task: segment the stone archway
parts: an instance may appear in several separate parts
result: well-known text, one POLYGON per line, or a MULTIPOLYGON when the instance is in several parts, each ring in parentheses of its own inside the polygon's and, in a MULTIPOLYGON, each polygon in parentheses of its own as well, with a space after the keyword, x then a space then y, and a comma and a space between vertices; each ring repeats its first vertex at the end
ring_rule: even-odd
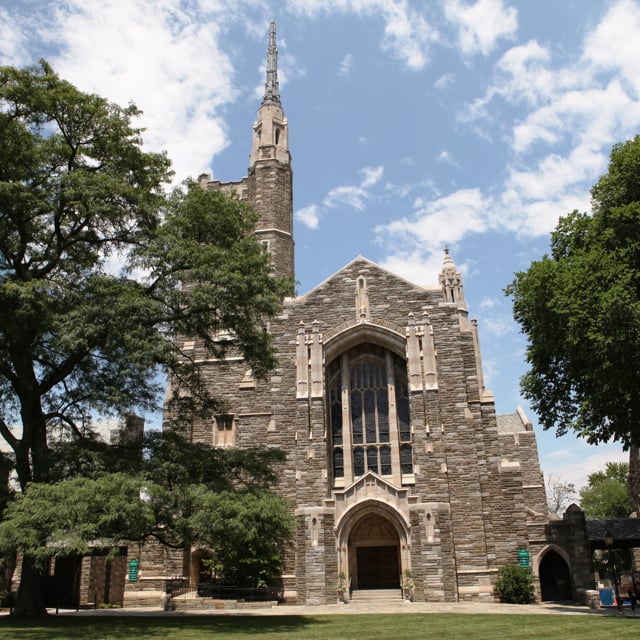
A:
POLYGON ((353 527, 349 540, 349 565, 353 589, 387 589, 400 587, 400 543, 398 534, 394 526, 383 515, 376 513, 369 513, 361 518, 353 527))
POLYGON ((539 561, 538 569, 541 591, 541 601, 564 601, 573 599, 571 576, 569 567, 562 555, 553 549, 548 549, 539 561))

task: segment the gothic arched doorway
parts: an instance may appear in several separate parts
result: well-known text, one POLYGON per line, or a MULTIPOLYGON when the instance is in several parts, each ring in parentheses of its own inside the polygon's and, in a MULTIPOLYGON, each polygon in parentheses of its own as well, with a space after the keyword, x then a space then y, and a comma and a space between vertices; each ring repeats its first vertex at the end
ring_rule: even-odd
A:
POLYGON ((396 528, 387 518, 377 513, 369 513, 361 518, 353 527, 349 540, 349 563, 350 573, 353 578, 353 589, 383 589, 396 588, 400 586, 401 563, 399 538, 396 528))
POLYGON ((564 601, 573 599, 570 571, 566 562, 562 556, 557 552, 553 550, 549 550, 543 556, 539 564, 539 575, 541 590, 541 597, 542 601, 564 601))

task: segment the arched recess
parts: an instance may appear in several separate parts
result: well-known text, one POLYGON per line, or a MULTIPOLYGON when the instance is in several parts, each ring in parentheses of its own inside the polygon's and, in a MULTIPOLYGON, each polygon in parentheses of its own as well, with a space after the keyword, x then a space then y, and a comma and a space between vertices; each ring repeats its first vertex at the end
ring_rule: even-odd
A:
POLYGON ((550 545, 543 550, 536 558, 536 562, 541 591, 541 601, 565 601, 574 599, 572 584, 570 566, 570 561, 567 553, 561 548, 554 545, 550 545))
POLYGON ((401 575, 410 568, 409 542, 410 538, 409 527, 400 513, 387 504, 377 500, 366 500, 349 509, 339 521, 336 530, 339 571, 344 572, 353 589, 395 588, 400 586, 401 575))
POLYGON ((324 335, 324 357, 326 362, 330 362, 343 352, 361 343, 368 342, 378 345, 395 353, 401 357, 406 357, 406 338, 405 331, 399 327, 393 329, 370 322, 366 323, 353 323, 332 335, 324 335))
POLYGON ((327 452, 331 470, 330 485, 334 488, 346 487, 369 470, 399 486, 413 477, 413 439, 410 416, 410 405, 406 351, 406 336, 388 327, 369 323, 347 326, 325 340, 324 347, 328 448, 327 452))

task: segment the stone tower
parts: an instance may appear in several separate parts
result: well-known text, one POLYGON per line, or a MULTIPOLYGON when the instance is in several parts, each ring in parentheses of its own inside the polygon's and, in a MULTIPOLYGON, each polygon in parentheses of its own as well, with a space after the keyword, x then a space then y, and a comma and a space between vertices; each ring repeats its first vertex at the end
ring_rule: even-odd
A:
POLYGON ((212 181, 209 174, 202 174, 199 179, 202 187, 232 193, 249 203, 259 217, 255 231, 260 240, 266 247, 271 255, 274 275, 294 277, 293 203, 292 194, 292 169, 288 138, 288 122, 281 105, 277 70, 276 23, 272 20, 270 24, 265 89, 264 95, 253 130, 253 137, 248 176, 239 182, 228 182, 212 181))
POLYGON ((264 97, 258 113, 258 117, 253 127, 253 139, 248 179, 248 193, 249 201, 259 216, 256 232, 267 247, 271 254, 275 274, 294 277, 293 205, 292 200, 292 177, 291 158, 288 141, 288 124, 280 100, 277 70, 277 55, 275 21, 270 22, 265 89, 264 97))

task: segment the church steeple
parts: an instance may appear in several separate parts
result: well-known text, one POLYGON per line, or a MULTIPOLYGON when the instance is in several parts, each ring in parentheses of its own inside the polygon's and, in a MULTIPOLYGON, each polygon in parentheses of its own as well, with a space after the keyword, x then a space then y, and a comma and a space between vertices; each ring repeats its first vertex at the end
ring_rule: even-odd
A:
POLYGON ((269 32, 269 43, 267 53, 267 62, 266 73, 265 92, 262 104, 271 103, 280 104, 279 84, 277 70, 277 61, 276 30, 275 21, 272 19, 270 23, 269 32))
POLYGON ((288 142, 288 122, 283 110, 280 98, 277 65, 276 26, 272 19, 269 28, 269 41, 267 51, 267 65, 264 97, 260 106, 257 119, 253 127, 253 139, 249 170, 249 200, 259 217, 256 232, 271 254, 275 274, 294 277, 293 205, 292 198, 292 177, 291 158, 288 142))

